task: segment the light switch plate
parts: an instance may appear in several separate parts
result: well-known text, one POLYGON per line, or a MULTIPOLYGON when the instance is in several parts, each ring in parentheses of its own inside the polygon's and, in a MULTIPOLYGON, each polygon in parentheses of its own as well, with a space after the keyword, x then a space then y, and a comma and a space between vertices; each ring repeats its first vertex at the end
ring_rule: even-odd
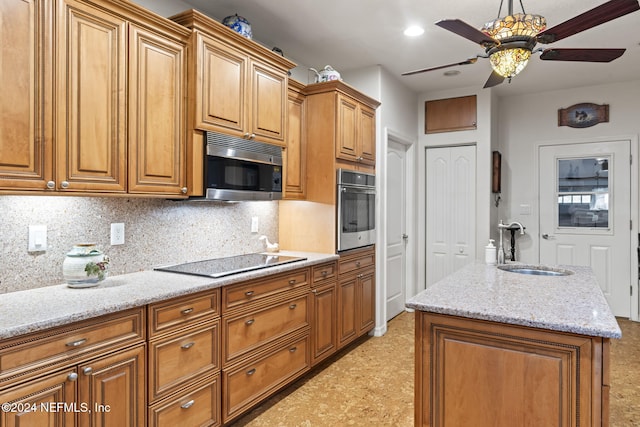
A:
POLYGON ((259 217, 255 216, 251 218, 251 233, 258 233, 259 229, 259 217))
POLYGON ((47 225, 29 225, 28 250, 28 252, 43 252, 47 250, 47 225))

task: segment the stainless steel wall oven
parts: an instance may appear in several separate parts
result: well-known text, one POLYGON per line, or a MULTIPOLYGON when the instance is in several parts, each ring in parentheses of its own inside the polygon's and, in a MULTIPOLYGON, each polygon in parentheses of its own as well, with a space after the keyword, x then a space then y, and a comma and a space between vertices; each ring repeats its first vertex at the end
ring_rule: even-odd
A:
POLYGON ((375 181, 375 175, 349 170, 339 169, 337 173, 337 231, 338 251, 342 251, 374 244, 376 240, 375 219, 375 200, 376 196, 375 181))

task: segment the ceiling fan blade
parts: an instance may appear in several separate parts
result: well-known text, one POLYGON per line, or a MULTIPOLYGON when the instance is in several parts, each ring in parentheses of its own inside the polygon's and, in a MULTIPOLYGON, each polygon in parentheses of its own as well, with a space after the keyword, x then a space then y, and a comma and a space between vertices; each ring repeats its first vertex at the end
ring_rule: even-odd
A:
POLYGON ((471 41, 479 44, 485 47, 498 45, 500 43, 486 34, 459 19, 444 19, 435 23, 435 25, 439 26, 467 39, 471 41))
POLYGON ((461 65, 465 65, 472 64, 476 63, 478 58, 470 58, 464 61, 440 66, 420 69, 403 73, 400 75, 405 76, 412 75, 430 71, 432 71, 452 67, 461 65))
POLYGON ((505 78, 494 71, 492 71, 492 73, 488 79, 483 87, 484 88, 488 88, 496 86, 500 84, 504 81, 505 78))
POLYGON ((597 62, 610 62, 620 57, 624 53, 626 49, 545 49, 539 58, 543 60, 568 61, 597 62))
POLYGON ((538 42, 543 43, 551 43, 562 39, 599 25, 631 13, 640 9, 640 5, 638 0, 610 0, 610 1, 546 30, 540 33, 536 37, 538 42))

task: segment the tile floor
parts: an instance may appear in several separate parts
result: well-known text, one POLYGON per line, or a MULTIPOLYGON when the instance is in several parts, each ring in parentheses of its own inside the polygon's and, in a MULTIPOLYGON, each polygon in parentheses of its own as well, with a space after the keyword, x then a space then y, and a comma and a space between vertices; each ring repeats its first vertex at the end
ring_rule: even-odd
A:
MULTIPOLYGON (((414 315, 409 313, 403 313, 388 323, 388 332, 382 337, 365 339, 358 345, 346 349, 330 364, 321 367, 299 381, 274 396, 234 423, 233 426, 263 427, 270 426, 294 427, 355 426, 378 426, 413 427, 414 351, 414 315)), ((640 427, 640 324, 618 319, 624 336, 622 340, 612 340, 611 359, 611 427, 640 427)))

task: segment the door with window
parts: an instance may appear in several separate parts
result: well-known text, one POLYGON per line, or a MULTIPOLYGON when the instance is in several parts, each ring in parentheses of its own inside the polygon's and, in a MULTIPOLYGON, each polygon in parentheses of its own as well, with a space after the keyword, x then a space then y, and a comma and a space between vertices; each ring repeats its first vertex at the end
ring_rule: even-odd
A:
POLYGON ((631 308, 631 244, 630 141, 612 141, 606 142, 539 147, 540 205, 540 263, 545 264, 582 265, 591 267, 615 316, 629 317, 631 308))

